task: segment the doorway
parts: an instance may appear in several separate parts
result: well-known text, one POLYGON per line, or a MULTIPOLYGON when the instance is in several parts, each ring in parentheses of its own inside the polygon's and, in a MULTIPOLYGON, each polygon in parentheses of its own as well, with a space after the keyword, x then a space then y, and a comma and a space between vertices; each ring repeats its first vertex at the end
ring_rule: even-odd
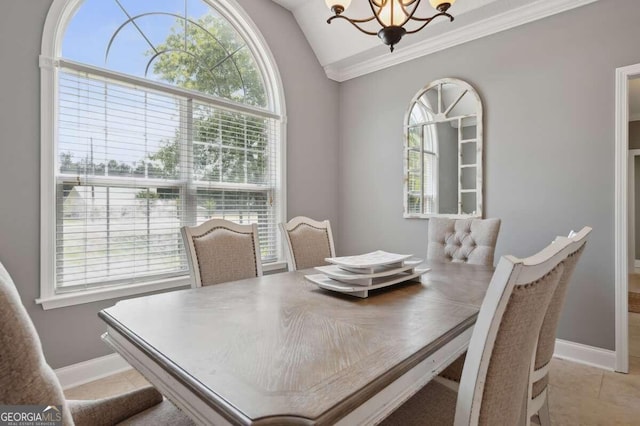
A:
POLYGON ((616 325, 615 329, 616 351, 616 371, 627 373, 629 369, 629 356, 640 356, 640 313, 630 313, 629 308, 634 306, 628 291, 640 287, 640 274, 636 274, 636 258, 640 258, 640 221, 636 224, 636 216, 640 215, 640 199, 637 208, 635 200, 640 197, 640 64, 616 69, 616 123, 615 146, 615 290, 616 325), (638 245, 636 251, 636 228, 638 228, 638 245), (634 328, 630 329, 630 319, 634 328), (635 172, 638 161, 638 173, 635 172))
POLYGON ((630 360, 640 360, 640 78, 629 78, 628 86, 629 123, 628 132, 629 158, 628 166, 629 171, 629 261, 628 300, 628 340, 629 338, 628 349, 630 360))

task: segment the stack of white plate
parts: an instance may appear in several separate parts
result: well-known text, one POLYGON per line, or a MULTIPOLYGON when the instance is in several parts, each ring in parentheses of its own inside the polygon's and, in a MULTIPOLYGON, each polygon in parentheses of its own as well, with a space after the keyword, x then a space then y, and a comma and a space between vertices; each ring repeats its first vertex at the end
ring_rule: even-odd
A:
POLYGON ((381 251, 377 251, 357 256, 338 257, 325 259, 331 265, 314 268, 321 274, 305 275, 306 279, 322 288, 349 294, 363 298, 368 297, 368 291, 410 281, 419 281, 420 276, 430 270, 428 268, 422 269, 415 268, 424 260, 415 258, 411 255, 398 254, 381 251))

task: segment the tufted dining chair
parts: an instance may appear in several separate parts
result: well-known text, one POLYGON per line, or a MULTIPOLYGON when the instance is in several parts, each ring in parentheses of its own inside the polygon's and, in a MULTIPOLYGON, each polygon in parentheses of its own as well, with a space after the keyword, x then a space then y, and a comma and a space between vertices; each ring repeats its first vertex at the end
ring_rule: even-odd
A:
POLYGON ((330 223, 327 219, 321 222, 303 216, 299 216, 292 219, 286 224, 279 224, 287 244, 288 260, 288 266, 290 271, 310 268, 326 264, 325 258, 331 257, 335 257, 335 250, 330 223))
POLYGON ((194 288, 261 276, 262 270, 258 231, 257 224, 243 225, 221 219, 211 219, 198 226, 192 227, 181 227, 182 235, 189 264, 192 287, 194 288))
POLYGON ((464 219, 430 218, 428 228, 428 243, 427 260, 434 262, 458 262, 479 265, 493 266, 495 248, 501 223, 501 219, 464 219))
POLYGON ((436 425, 440 426, 449 425, 461 426, 476 425, 514 425, 524 423, 524 402, 528 392, 531 360, 546 313, 565 268, 563 262, 569 254, 571 244, 564 239, 553 243, 535 255, 525 259, 506 256, 501 258, 495 271, 476 321, 463 369, 459 388, 457 392, 437 381, 431 381, 382 422, 384 426, 436 425))
POLYGON ((167 400, 156 390, 150 386, 117 396, 97 400, 85 401, 66 400, 59 382, 54 372, 45 360, 38 334, 21 301, 16 288, 10 276, 2 264, 0 264, 0 405, 30 405, 61 406, 61 420, 65 426, 104 426, 120 424, 139 425, 148 425, 169 424, 179 426, 195 424, 189 418, 167 400))

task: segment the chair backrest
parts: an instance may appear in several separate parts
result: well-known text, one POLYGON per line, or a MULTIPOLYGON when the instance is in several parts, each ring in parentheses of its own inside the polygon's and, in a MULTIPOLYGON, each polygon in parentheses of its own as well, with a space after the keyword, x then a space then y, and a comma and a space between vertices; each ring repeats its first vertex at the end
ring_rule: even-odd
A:
POLYGON ((257 224, 243 225, 221 219, 211 219, 198 226, 182 228, 182 234, 189 265, 192 283, 192 287, 199 287, 260 276, 262 275, 262 271, 258 231, 257 224))
POLYGON ((59 382, 55 374, 44 358, 40 340, 36 330, 23 305, 12 279, 2 264, 0 264, 0 405, 61 405, 64 425, 74 425, 59 382))
POLYGON ((280 224, 287 247, 289 271, 293 271, 301 269, 305 269, 326 264, 325 258, 331 257, 335 257, 335 250, 330 223, 327 219, 321 222, 303 216, 299 216, 292 219, 286 224, 280 224))
POLYGON ((557 240, 534 256, 524 259, 507 256, 500 259, 479 313, 467 354, 459 388, 456 410, 455 425, 510 425, 520 423, 524 417, 522 410, 528 390, 530 367, 543 321, 549 304, 564 270, 563 262, 571 251, 570 243, 565 240, 557 240))
MULTIPOLYGON (((564 241, 569 244, 569 253, 564 262, 564 270, 546 313, 540 333, 537 346, 534 366, 534 370, 538 370, 543 367, 549 364, 553 356, 555 345, 557 328, 561 312, 563 308, 569 284, 577 264, 585 248, 589 235, 592 230, 590 227, 584 227, 580 232, 573 234, 569 237, 558 237, 556 241, 564 241)), ((533 397, 537 396, 546 386, 546 380, 536 387, 534 384, 533 397)))
POLYGON ((428 228, 428 245, 427 260, 434 262, 457 262, 481 265, 493 266, 495 249, 501 223, 501 219, 464 219, 430 218, 428 228))

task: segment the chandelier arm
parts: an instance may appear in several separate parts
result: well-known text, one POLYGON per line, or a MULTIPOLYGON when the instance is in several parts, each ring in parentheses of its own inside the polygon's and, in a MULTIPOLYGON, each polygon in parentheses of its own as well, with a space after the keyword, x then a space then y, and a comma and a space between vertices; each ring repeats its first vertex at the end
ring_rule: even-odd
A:
POLYGON ((329 22, 336 18, 340 18, 345 19, 353 23, 366 23, 371 21, 376 18, 372 16, 372 17, 364 19, 355 19, 349 18, 343 15, 334 15, 327 20, 327 23, 331 23, 329 22))
MULTIPOLYGON (((375 18, 377 22, 381 25, 381 27, 385 28, 388 26, 386 25, 385 25, 379 17, 374 7, 374 4, 379 7, 381 8, 384 6, 381 6, 376 3, 375 4, 375 0, 368 0, 368 2, 372 11, 373 15, 373 18, 375 18)), ((386 0, 389 1, 391 0, 386 0)))
MULTIPOLYGON (((405 34, 413 34, 418 32, 427 26, 430 22, 439 17, 447 17, 451 22, 455 18, 447 12, 453 1, 449 2, 438 2, 437 11, 439 12, 432 16, 423 18, 415 16, 422 0, 366 0, 369 4, 372 13, 371 17, 363 19, 352 19, 342 15, 344 8, 340 3, 336 3, 331 9, 335 15, 326 20, 328 24, 337 18, 344 19, 361 32, 368 35, 377 35, 385 44, 389 45, 392 53, 395 45, 399 42, 405 34), (377 32, 368 30, 359 25, 360 24, 371 22, 375 20, 382 28, 377 32), (419 27, 413 30, 409 31, 404 27, 411 21, 416 21, 419 27), (395 14, 397 5, 399 15, 401 12, 405 17, 401 23, 397 24, 395 14), (382 15, 391 22, 385 23, 383 20, 382 15), (389 12, 391 16, 386 16, 389 12), (384 9, 388 7, 390 10, 384 9)), ((326 4, 331 4, 328 0, 326 4)))
POLYGON ((403 27, 404 25, 410 21, 415 19, 414 16, 417 10, 420 5, 421 0, 414 0, 406 4, 400 3, 402 9, 407 17, 401 25, 398 25, 403 27), (407 11, 407 6, 410 6, 415 3, 415 5, 413 9, 410 13, 407 11))
POLYGON ((361 23, 368 22, 374 19, 372 18, 357 20, 351 19, 342 15, 335 15, 331 17, 326 22, 330 24, 333 20, 338 18, 343 19, 350 23, 357 29, 363 33, 367 34, 368 35, 377 35, 377 32, 374 32, 368 31, 362 28, 358 25, 356 24, 361 23))
POLYGON ((413 34, 418 32, 428 25, 431 21, 437 17, 442 16, 446 16, 450 18, 450 21, 453 21, 454 19, 452 16, 445 13, 441 13, 441 14, 434 15, 433 17, 424 19, 413 19, 415 20, 424 21, 424 22, 421 26, 416 29, 411 31, 407 31, 406 34, 413 34))

